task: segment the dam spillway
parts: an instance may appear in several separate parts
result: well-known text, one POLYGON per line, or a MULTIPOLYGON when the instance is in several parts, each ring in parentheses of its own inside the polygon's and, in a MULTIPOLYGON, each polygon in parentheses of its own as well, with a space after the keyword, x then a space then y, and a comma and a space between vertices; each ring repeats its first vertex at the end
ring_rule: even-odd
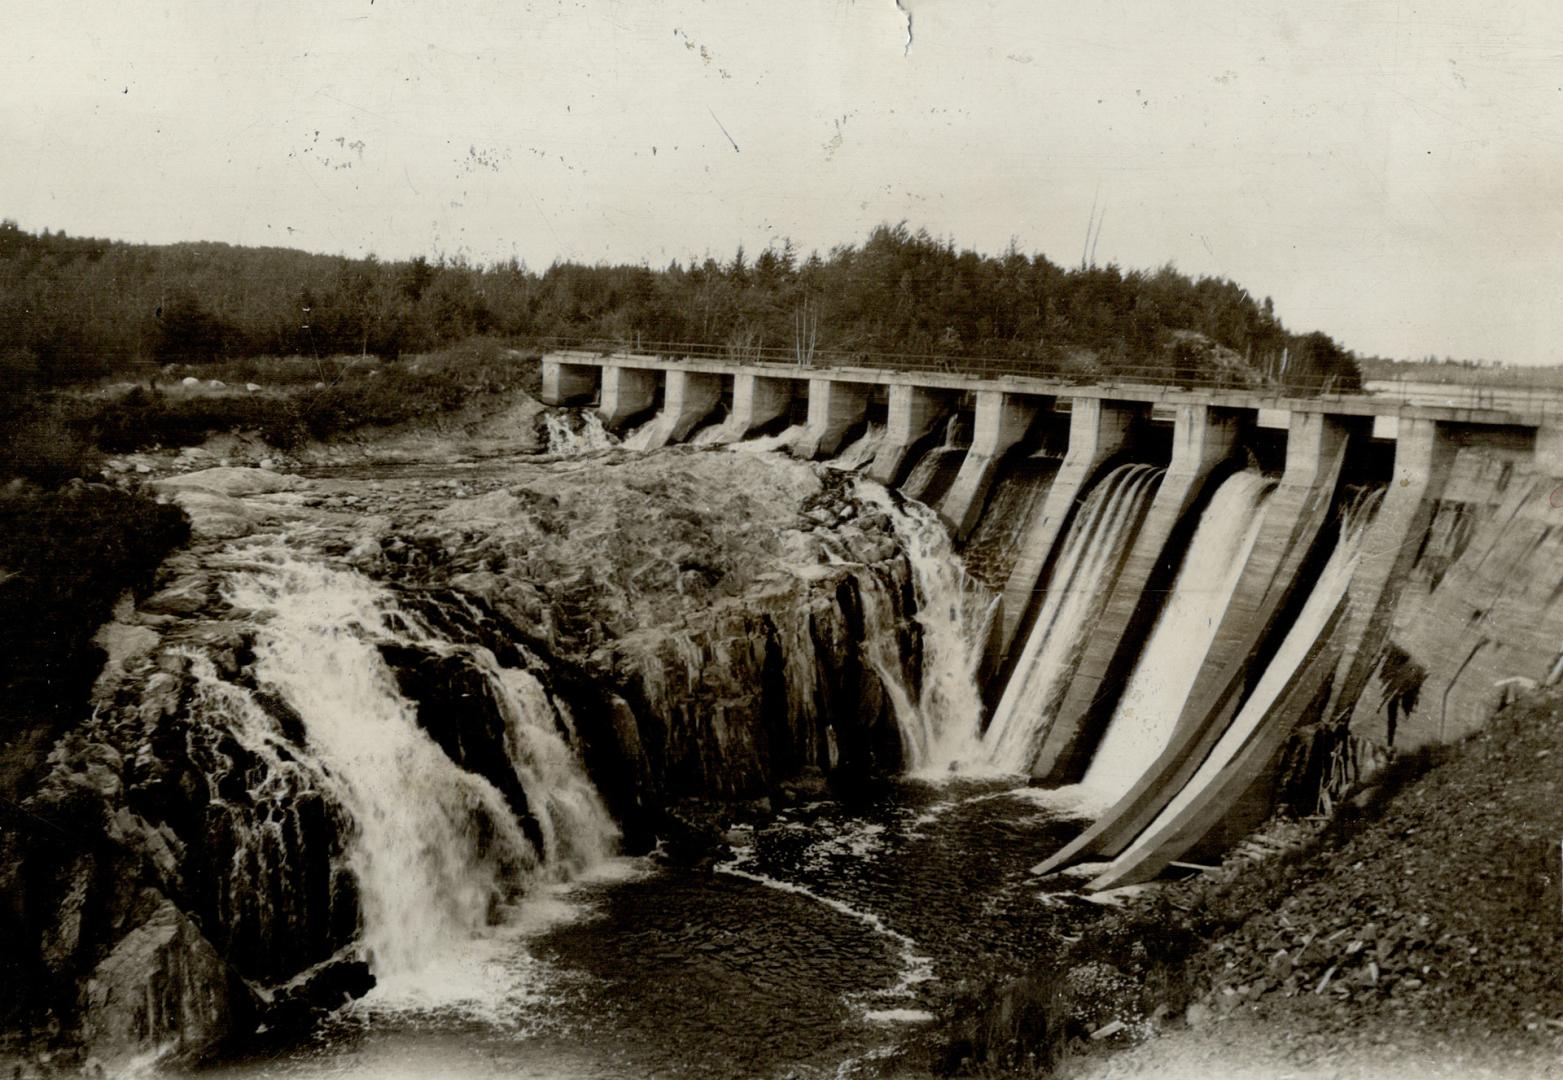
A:
POLYGON ((102 799, 104 828, 136 861, 113 868, 47 843, 19 855, 39 884, 23 910, 45 920, 77 889, 89 896, 69 977, 92 981, 93 1031, 139 1029, 171 1046, 172 1028, 222 1004, 196 992, 204 972, 233 971, 232 1004, 283 1027, 379 984, 339 1018, 353 1034, 325 1050, 326 1069, 363 1034, 394 1050, 430 1050, 428 1030, 459 1016, 477 1057, 546 1069, 614 1059, 651 1073, 693 1057, 712 1076, 750 1073, 756 1056, 839 1065, 928 1020, 933 983, 1055 949, 1079 913, 1038 896, 1133 883, 1180 861, 1209 861, 1278 804, 1306 812, 1399 749, 1476 730, 1513 682, 1563 672, 1554 437, 1526 419, 1337 402, 1004 383, 862 388, 818 405, 820 372, 792 378, 771 367, 667 384, 666 373, 602 384, 554 372, 576 404, 531 410, 532 448, 513 458, 298 477, 220 468, 156 481, 195 518, 197 543, 167 568, 155 594, 116 624, 98 712, 61 748, 47 797, 102 799), (1091 879, 1025 873, 1107 860, 1091 879), (556 1042, 523 1033, 533 1014, 571 1033, 556 1042), (665 991, 692 980, 721 1013, 665 991), (93 892, 105 880, 136 907, 93 892))
MULTIPOLYGON (((1380 485, 1386 490, 1348 570, 1353 603, 1332 615, 1328 658, 1298 664, 1320 687, 1321 700, 1299 703, 1295 686, 1277 691, 1292 710, 1280 729, 1322 724, 1366 767, 1389 748, 1382 736, 1358 746, 1365 690, 1389 654, 1402 577, 1413 569, 1458 455, 1471 464, 1495 458, 1542 477, 1562 471, 1556 422, 1540 399, 1443 401, 1360 394, 1285 395, 1278 390, 1114 384, 1079 385, 1028 376, 1014 366, 990 375, 958 373, 915 360, 897 368, 726 361, 672 350, 637 353, 558 352, 544 358, 544 397, 555 404, 591 404, 596 384, 613 368, 668 376, 685 369, 725 380, 728 415, 767 418, 758 425, 723 424, 726 439, 793 426, 769 441, 805 458, 826 455, 873 428, 879 440, 869 474, 934 508, 973 567, 997 593, 977 678, 984 704, 980 753, 966 756, 965 767, 1027 773, 1052 786, 1078 783, 1123 802, 1044 864, 1051 869, 1083 857, 1119 854, 1150 827, 1240 717, 1271 663, 1309 599, 1353 487, 1380 485), (1245 525, 1226 532, 1230 560, 1201 585, 1178 574, 1207 512, 1229 512, 1217 493, 1247 465, 1245 525), (1201 624, 1178 660, 1155 659, 1171 647, 1153 631, 1186 615, 1196 587, 1205 601, 1201 624), (1156 721, 1140 716, 1152 670, 1179 669, 1170 689, 1159 691, 1156 721), (1113 493, 1136 461, 1144 465, 1134 494, 1113 493), (1162 597, 1184 595, 1164 613, 1162 597)), ((1208 812, 1213 836, 1229 830, 1255 802, 1254 790, 1228 795, 1230 817, 1208 812)), ((1256 775, 1271 775, 1278 752, 1247 766, 1256 775)))

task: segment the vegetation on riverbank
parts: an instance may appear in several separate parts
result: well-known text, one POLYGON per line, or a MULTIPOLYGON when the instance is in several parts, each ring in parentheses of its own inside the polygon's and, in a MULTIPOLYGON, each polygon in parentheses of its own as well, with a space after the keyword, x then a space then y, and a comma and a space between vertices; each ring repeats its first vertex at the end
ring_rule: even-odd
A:
POLYGON ((17 810, 13 799, 63 726, 79 719, 104 654, 92 639, 123 593, 144 591, 164 557, 188 538, 189 524, 183 512, 138 491, 118 490, 77 480, 55 491, 17 482, 0 489, 0 652, 7 660, 0 681, 0 738, 8 748, 0 763, 0 815, 8 817, 17 810))
POLYGON ((174 366, 143 383, 119 383, 90 392, 67 389, 12 392, 0 408, 0 477, 18 477, 53 486, 75 477, 94 477, 101 467, 103 454, 198 445, 214 434, 249 430, 277 449, 292 450, 311 440, 324 440, 366 427, 393 425, 453 412, 473 401, 520 391, 537 392, 538 370, 535 361, 490 339, 477 339, 439 353, 388 362, 347 357, 318 361, 294 358, 246 359, 196 367, 174 366))
POLYGON ((983 255, 902 225, 880 225, 862 243, 804 256, 784 241, 752 256, 740 249, 725 261, 709 256, 661 268, 556 263, 540 274, 512 262, 483 268, 456 260, 386 262, 209 243, 154 246, 26 232, 8 220, 0 228, 0 375, 11 384, 78 382, 150 364, 197 364, 259 356, 402 356, 445 348, 479 334, 540 343, 556 340, 696 342, 730 349, 891 353, 961 357, 1000 357, 1034 367, 1039 374, 1106 375, 1131 369, 1183 379, 1195 375, 1314 388, 1327 378, 1339 389, 1357 385, 1352 355, 1325 334, 1288 332, 1270 304, 1225 278, 1190 278, 1168 265, 1154 271, 1123 270, 1116 266, 1068 268, 1012 247, 1000 256, 983 255))

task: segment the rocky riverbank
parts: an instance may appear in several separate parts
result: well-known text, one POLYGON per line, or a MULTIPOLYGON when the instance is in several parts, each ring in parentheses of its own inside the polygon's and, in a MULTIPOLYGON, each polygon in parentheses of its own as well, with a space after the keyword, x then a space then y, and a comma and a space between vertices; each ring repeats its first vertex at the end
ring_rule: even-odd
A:
MULTIPOLYGON (((311 762, 311 744, 297 707, 269 687, 257 671, 259 620, 234 596, 234 575, 261 571, 282 550, 375 582, 442 644, 413 647, 394 637, 378 647, 424 727, 452 763, 496 785, 540 854, 547 846, 539 808, 505 776, 507 705, 492 699, 494 678, 535 680, 635 850, 670 836, 694 859, 714 838, 698 826, 702 805, 764 805, 840 772, 896 768, 900 750, 890 696, 859 643, 879 632, 905 638, 890 654, 916 656, 910 573, 884 510, 855 498, 849 477, 770 456, 689 451, 646 457, 611 452, 575 461, 512 459, 290 473, 251 467, 179 468, 194 458, 162 459, 145 482, 190 515, 194 541, 166 562, 145 602, 124 601, 98 637, 109 658, 92 696, 92 710, 53 747, 43 779, 21 802, 30 827, 8 835, 3 890, 22 949, 12 968, 34 991, 11 1023, 31 1046, 47 1045, 118 1070, 140 1057, 201 1057, 257 1025, 297 1026, 373 984, 357 939, 364 901, 342 854, 355 829, 329 775, 311 762), (868 611, 889 622, 864 631, 868 611)), ((916 685, 915 664, 897 678, 916 685)))
POLYGON ((1525 696, 1467 742, 1442 753, 1405 756, 1325 822, 1273 823, 1237 850, 1215 871, 1121 897, 1124 907, 1087 931, 1065 956, 1047 959, 1034 973, 957 1004, 938 1053, 953 1071, 986 1069, 1094 1080, 1140 1077, 1517 1078, 1550 1075, 1563 1057, 1563 922, 1558 839, 1563 833, 1558 760, 1563 753, 1563 696, 1549 689, 1525 696))

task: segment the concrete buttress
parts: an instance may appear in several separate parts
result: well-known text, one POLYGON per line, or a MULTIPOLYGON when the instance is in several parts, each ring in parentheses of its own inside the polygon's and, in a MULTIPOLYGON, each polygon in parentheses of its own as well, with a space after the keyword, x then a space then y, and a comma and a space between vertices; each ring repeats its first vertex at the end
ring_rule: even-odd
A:
POLYGON ((963 461, 959 472, 939 508, 940 515, 958 541, 966 540, 978 524, 1001 457, 1024 438, 1034 423, 1039 411, 1049 400, 985 390, 977 392, 972 446, 963 461))
POLYGON ((733 407, 722 441, 735 441, 743 439, 769 424, 789 414, 794 394, 793 380, 765 377, 741 371, 734 376, 733 407))
POLYGON ((661 373, 654 369, 645 369, 620 366, 609 366, 602 369, 602 386, 599 411, 605 427, 614 431, 621 430, 630 421, 651 409, 656 403, 656 395, 661 379, 661 373))
POLYGON ((1179 405, 1176 410, 1172 458, 1095 627, 1091 630, 1063 701, 1033 766, 1033 776, 1058 783, 1074 782, 1084 774, 1103 729, 1111 718, 1117 698, 1111 686, 1123 687, 1149 628, 1134 617, 1142 604, 1159 604, 1159 598, 1146 593, 1146 585, 1162 558, 1176 526, 1196 500, 1214 468, 1231 454, 1241 431, 1240 414, 1203 405, 1179 405), (1142 632, 1130 633, 1137 622, 1142 632))
POLYGON ((946 412, 948 395, 909 384, 892 384, 888 391, 888 407, 885 436, 868 472, 870 478, 887 486, 894 486, 901 478, 914 445, 931 432, 946 412))
POLYGON ((1425 534, 1454 461, 1456 447, 1440 424, 1431 420, 1406 417, 1398 425, 1392 480, 1365 536, 1358 566, 1352 580, 1350 604, 1345 620, 1343 652, 1324 715, 1329 718, 1357 701, 1386 638, 1402 585, 1417 555, 1417 540, 1425 534))
POLYGON ((672 443, 683 442, 694 429, 714 411, 720 402, 723 382, 723 377, 719 375, 671 370, 667 372, 662 410, 654 421, 654 429, 644 445, 645 450, 655 450, 672 443))
POLYGON ((1068 450, 1039 513, 1033 518, 1021 543, 1019 555, 1004 588, 995 647, 1001 657, 1009 652, 1033 603, 1049 558, 1087 485, 1111 456, 1125 445, 1134 421, 1145 411, 1093 398, 1074 398, 1071 403, 1068 450))
POLYGON ((811 378, 809 383, 807 424, 803 433, 791 449, 794 455, 805 460, 827 457, 838 450, 850 429, 863 421, 869 400, 875 388, 872 384, 839 381, 823 378, 811 378))
POLYGON ((540 399, 545 405, 561 406, 588 402, 597 397, 601 368, 596 366, 574 365, 560 359, 546 358, 542 362, 542 381, 540 399))

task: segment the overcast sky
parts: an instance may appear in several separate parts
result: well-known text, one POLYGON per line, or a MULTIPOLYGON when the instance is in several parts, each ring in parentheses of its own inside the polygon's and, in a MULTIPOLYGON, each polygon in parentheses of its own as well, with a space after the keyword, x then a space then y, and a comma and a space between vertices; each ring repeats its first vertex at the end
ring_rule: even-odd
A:
POLYGON ((1489 356, 1522 363, 1559 362, 1563 328, 1563 5, 1554 0, 1178 0, 902 0, 803 0, 775 2, 280 0, 239 5, 201 0, 7 0, 0 54, 0 213, 31 227, 146 241, 210 239, 389 257, 458 252, 481 261, 515 255, 540 270, 557 258, 664 263, 790 237, 803 249, 860 241, 875 222, 899 220, 991 253, 1011 241, 1065 264, 1078 263, 1093 201, 1104 214, 1096 261, 1228 276, 1274 301, 1291 328, 1322 328, 1363 354, 1489 356))

